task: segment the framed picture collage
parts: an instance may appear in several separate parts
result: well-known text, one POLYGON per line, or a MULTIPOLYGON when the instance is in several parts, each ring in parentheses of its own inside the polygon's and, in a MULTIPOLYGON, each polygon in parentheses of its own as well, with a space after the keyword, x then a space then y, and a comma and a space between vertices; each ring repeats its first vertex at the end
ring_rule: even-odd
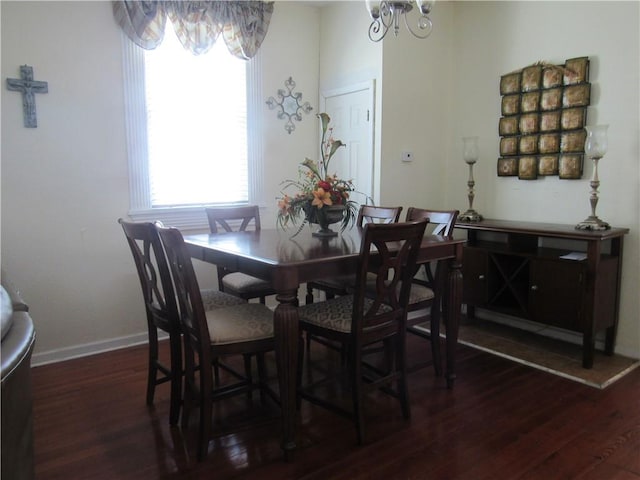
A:
POLYGON ((541 62, 502 76, 500 80, 501 116, 499 121, 500 155, 497 165, 497 176, 515 176, 523 180, 534 180, 541 176, 555 175, 563 179, 580 179, 583 173, 585 132, 587 109, 590 103, 591 86, 588 81, 589 65, 588 57, 568 59, 564 65, 557 65, 541 62))

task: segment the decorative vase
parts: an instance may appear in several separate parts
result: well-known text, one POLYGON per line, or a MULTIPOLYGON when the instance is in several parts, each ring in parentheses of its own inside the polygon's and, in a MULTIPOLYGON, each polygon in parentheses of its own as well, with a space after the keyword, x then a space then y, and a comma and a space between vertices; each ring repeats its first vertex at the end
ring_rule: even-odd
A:
POLYGON ((330 229, 329 225, 340 222, 343 220, 347 206, 341 205, 326 205, 321 208, 317 208, 309 203, 304 209, 308 223, 319 225, 320 229, 312 233, 312 236, 323 238, 337 236, 337 232, 330 229))

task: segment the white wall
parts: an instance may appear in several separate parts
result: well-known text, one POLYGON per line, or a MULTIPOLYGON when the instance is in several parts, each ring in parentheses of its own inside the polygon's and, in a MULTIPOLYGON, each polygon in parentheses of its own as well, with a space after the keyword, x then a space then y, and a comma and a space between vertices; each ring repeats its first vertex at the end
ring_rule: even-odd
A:
POLYGON ((375 90, 374 111, 371 118, 374 123, 373 155, 374 159, 374 200, 378 205, 383 203, 380 198, 381 174, 381 143, 382 115, 381 111, 383 86, 382 79, 382 44, 369 41, 367 31, 370 19, 362 2, 346 1, 348 2, 336 1, 321 9, 320 80, 320 94, 335 89, 373 81, 375 90))
MULTIPOLYGON (((524 2, 455 1, 436 3, 431 16, 434 22, 433 34, 426 40, 415 40, 403 27, 397 39, 391 34, 384 40, 379 82, 381 93, 378 105, 377 150, 380 173, 380 203, 466 210, 468 168, 462 159, 462 136, 480 136, 481 159, 474 169, 476 184, 475 208, 487 217, 574 225, 590 214, 589 197, 592 166, 586 163, 583 179, 572 181, 550 177, 527 181, 496 176, 499 141, 498 128, 500 109, 499 79, 501 75, 542 60, 560 64, 573 57, 588 56, 591 60, 590 79, 593 93, 587 121, 610 123, 609 152, 601 163, 599 216, 614 225, 630 228, 625 244, 617 351, 636 357, 640 356, 640 301, 637 293, 640 288, 640 227, 639 111, 639 2, 524 2), (406 150, 414 151, 414 163, 402 164, 399 154, 406 150)), ((363 60, 372 62, 369 49, 354 59, 352 49, 335 47, 334 39, 359 51, 368 21, 361 18, 362 3, 332 2, 331 14, 323 12, 322 58, 331 59, 321 64, 321 80, 328 74, 324 70, 334 65, 344 66, 351 63, 362 69, 363 60), (350 35, 345 34, 339 18, 358 18, 350 35), (333 25, 339 31, 328 33, 333 25)))
MULTIPOLYGON (((110 2, 0 2, 2 20, 2 79, 19 77, 19 65, 33 65, 35 79, 48 81, 49 93, 36 95, 38 128, 23 128, 21 94, 2 89, 2 233, 2 266, 22 292, 31 309, 37 332, 35 363, 147 339, 140 289, 132 259, 116 219, 127 215, 129 204, 128 168, 126 153, 123 96, 121 33, 113 18, 110 2)), ((277 3, 268 34, 261 50, 264 72, 262 86, 264 101, 282 87, 290 75, 297 83, 297 90, 317 109, 318 75, 318 9, 298 3, 277 3)), ((263 228, 275 228, 276 198, 285 175, 296 176, 297 164, 317 148, 318 122, 313 113, 305 116, 290 136, 284 129, 284 123, 263 103, 264 197, 258 201, 263 208, 263 228)), ((204 287, 215 281, 211 265, 197 265, 204 287)))
POLYGON ((445 208, 445 179, 448 145, 446 140, 453 120, 450 104, 452 92, 451 83, 452 62, 455 56, 451 44, 456 32, 452 29, 453 12, 452 3, 437 3, 431 15, 434 25, 433 33, 426 40, 419 40, 408 34, 403 26, 397 38, 390 32, 384 40, 383 63, 382 142, 382 202, 388 205, 421 206, 433 208, 445 208), (400 156, 403 151, 410 151, 415 155, 412 163, 403 163, 400 156))
POLYGON ((476 184, 474 206, 485 217, 576 225, 590 214, 589 196, 592 165, 586 161, 582 180, 561 180, 557 177, 543 177, 534 181, 519 180, 515 177, 496 177, 496 164, 499 153, 498 123, 501 101, 499 90, 500 76, 540 60, 561 64, 570 58, 585 56, 590 58, 591 105, 588 109, 588 123, 609 123, 609 151, 599 165, 600 199, 597 209, 598 216, 613 225, 631 229, 625 240, 620 316, 616 350, 636 357, 640 356, 640 234, 640 185, 639 114, 640 72, 639 2, 454 2, 454 69, 450 76, 453 89, 451 107, 455 121, 448 132, 451 151, 447 161, 448 172, 444 200, 447 205, 455 205, 462 210, 466 209, 466 180, 469 172, 462 158, 462 136, 479 135, 481 157, 474 169, 476 184))
MULTIPOLYGON (((269 32, 262 47, 264 101, 291 75, 314 108, 289 136, 273 112, 264 106, 262 118, 265 170, 263 228, 273 227, 279 182, 295 174, 299 161, 317 150, 318 88, 330 88, 371 75, 379 75, 377 144, 381 175, 381 203, 466 208, 466 170, 461 158, 461 136, 474 134, 481 138, 481 158, 476 170, 477 209, 487 216, 574 224, 588 215, 589 165, 581 181, 561 181, 551 178, 529 182, 495 176, 498 147, 497 126, 500 104, 498 85, 500 75, 541 59, 561 63, 570 57, 588 55, 592 60, 593 95, 589 118, 611 124, 609 152, 602 162, 599 215, 614 225, 632 228, 626 240, 618 351, 640 357, 638 279, 639 252, 638 51, 638 2, 513 2, 437 2, 432 15, 436 27, 429 40, 410 39, 405 32, 384 42, 381 52, 360 38, 364 33, 352 27, 353 40, 341 23, 352 18, 359 30, 368 23, 362 2, 341 2, 322 11, 302 2, 277 2, 269 32), (412 165, 400 165, 399 152, 413 149, 416 159, 412 165), (328 70, 351 65, 353 69, 340 75, 328 70), (340 19, 339 9, 343 7, 349 16, 340 19)), ((29 302, 37 329, 36 362, 146 338, 142 304, 133 263, 116 220, 128 212, 129 198, 123 103, 120 32, 112 17, 110 2, 1 2, 1 77, 18 77, 20 64, 33 65, 36 80, 49 81, 49 93, 36 95, 39 128, 23 128, 20 94, 2 89, 1 263, 29 302)), ((198 271, 210 272, 209 265, 198 271)))

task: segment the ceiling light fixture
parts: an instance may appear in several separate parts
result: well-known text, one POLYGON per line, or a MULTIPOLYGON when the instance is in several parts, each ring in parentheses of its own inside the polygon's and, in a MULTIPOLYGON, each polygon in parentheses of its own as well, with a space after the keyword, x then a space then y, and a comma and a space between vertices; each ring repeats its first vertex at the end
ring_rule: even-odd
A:
POLYGON ((428 37, 431 33, 433 26, 432 22, 428 15, 431 11, 435 0, 414 0, 392 1, 384 1, 366 0, 366 7, 373 20, 370 25, 368 34, 371 41, 378 42, 382 40, 387 34, 389 30, 393 27, 394 35, 397 36, 400 29, 400 17, 404 18, 404 24, 411 34, 417 38, 424 39, 428 37), (417 20, 417 32, 412 28, 406 14, 414 8, 414 3, 420 13, 420 17, 417 20))

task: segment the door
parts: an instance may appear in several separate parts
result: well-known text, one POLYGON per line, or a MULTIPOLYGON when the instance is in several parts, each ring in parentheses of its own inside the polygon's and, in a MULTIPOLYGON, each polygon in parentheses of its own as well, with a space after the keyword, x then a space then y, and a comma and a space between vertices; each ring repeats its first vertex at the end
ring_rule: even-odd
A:
POLYGON ((352 195, 352 199, 361 204, 367 203, 367 199, 372 199, 374 192, 374 173, 373 140, 374 117, 373 113, 374 97, 374 83, 372 81, 322 93, 321 110, 327 113, 331 119, 330 127, 333 127, 333 138, 341 140, 347 147, 338 149, 331 161, 329 174, 337 173, 340 178, 352 179, 357 193, 352 195))
POLYGON ((532 319, 538 322, 563 328, 574 331, 581 331, 581 322, 583 299, 585 288, 586 266, 583 262, 564 260, 535 258, 532 263, 529 301, 531 305, 532 319))

